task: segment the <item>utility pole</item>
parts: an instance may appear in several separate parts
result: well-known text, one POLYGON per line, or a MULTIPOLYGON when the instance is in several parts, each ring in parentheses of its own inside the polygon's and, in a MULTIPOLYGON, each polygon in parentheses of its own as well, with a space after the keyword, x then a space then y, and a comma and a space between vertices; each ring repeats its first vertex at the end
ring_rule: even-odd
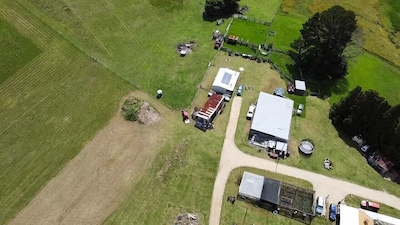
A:
POLYGON ((276 162, 275 174, 277 172, 277 168, 279 163, 279 156, 280 158, 279 154, 276 161, 277 163, 276 162))
POLYGON ((246 210, 242 224, 244 225, 245 224, 245 220, 247 215, 247 212, 248 208, 246 208, 246 210))

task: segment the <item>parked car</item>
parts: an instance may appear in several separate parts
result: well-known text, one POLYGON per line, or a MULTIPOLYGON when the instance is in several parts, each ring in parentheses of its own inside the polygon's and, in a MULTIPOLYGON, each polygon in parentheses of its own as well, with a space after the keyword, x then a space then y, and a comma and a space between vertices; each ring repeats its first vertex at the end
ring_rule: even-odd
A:
POLYGON ((303 104, 299 104, 298 108, 296 112, 297 115, 300 116, 301 116, 302 112, 303 112, 304 106, 303 104))
POLYGON ((367 153, 370 149, 370 146, 368 145, 363 145, 360 149, 363 153, 367 153))
POLYGON ((243 86, 241 85, 239 85, 237 92, 237 96, 241 96, 242 94, 243 86))
POLYGON ((368 211, 378 212, 380 208, 380 204, 378 203, 372 202, 368 200, 362 200, 360 203, 360 207, 363 209, 370 210, 368 211))
POLYGON ((316 202, 315 213, 318 215, 322 215, 325 203, 325 199, 323 197, 319 196, 318 198, 317 196, 316 202))
POLYGON ((252 103, 249 107, 246 118, 249 120, 251 120, 253 117, 256 106, 253 104, 252 103))
POLYGON ((335 221, 336 219, 337 209, 337 205, 335 204, 330 204, 329 209, 329 218, 331 221, 335 221))

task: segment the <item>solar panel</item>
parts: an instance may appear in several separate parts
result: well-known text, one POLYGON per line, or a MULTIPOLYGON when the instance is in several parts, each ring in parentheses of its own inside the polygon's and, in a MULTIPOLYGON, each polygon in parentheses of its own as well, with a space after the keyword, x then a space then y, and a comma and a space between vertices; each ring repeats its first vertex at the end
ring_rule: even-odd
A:
POLYGON ((225 72, 224 74, 221 82, 227 85, 229 85, 230 81, 232 77, 232 74, 225 72))

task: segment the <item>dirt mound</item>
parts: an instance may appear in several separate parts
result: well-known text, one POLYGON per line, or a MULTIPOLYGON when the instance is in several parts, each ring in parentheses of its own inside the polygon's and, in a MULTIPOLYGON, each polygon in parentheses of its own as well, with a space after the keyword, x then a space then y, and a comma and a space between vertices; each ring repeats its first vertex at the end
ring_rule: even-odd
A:
POLYGON ((178 215, 177 218, 176 222, 173 224, 178 225, 200 225, 200 222, 199 217, 197 213, 183 213, 178 215))
POLYGON ((161 119, 160 113, 156 111, 148 102, 144 101, 141 106, 140 109, 138 116, 139 120, 139 122, 144 124, 147 125, 151 125, 156 123, 160 121, 161 119))
POLYGON ((151 125, 156 123, 160 121, 161 119, 160 113, 153 108, 150 104, 151 103, 141 100, 137 99, 132 96, 130 96, 125 100, 121 109, 122 114, 126 120, 133 121, 137 121, 140 123, 147 125, 151 125))

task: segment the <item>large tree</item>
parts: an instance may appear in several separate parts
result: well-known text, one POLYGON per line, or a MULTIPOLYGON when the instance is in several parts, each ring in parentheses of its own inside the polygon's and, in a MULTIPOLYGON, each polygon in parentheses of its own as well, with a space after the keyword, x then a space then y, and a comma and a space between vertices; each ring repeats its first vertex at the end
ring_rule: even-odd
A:
POLYGON ((293 42, 291 46, 297 51, 296 63, 303 71, 315 76, 331 79, 343 78, 347 73, 347 62, 343 54, 344 49, 351 39, 352 35, 356 28, 356 20, 355 13, 350 10, 346 10, 340 6, 334 6, 321 13, 314 14, 303 26, 301 33, 301 37, 293 42))
POLYGON ((205 7, 205 14, 208 16, 230 15, 237 12, 239 7, 238 2, 241 0, 206 0, 205 7))
POLYGON ((361 91, 361 87, 357 87, 346 96, 347 97, 340 99, 342 100, 332 106, 329 115, 333 125, 351 136, 361 134, 361 135, 365 141, 396 161, 400 163, 400 105, 391 106, 388 102, 375 91, 371 90, 361 91))

